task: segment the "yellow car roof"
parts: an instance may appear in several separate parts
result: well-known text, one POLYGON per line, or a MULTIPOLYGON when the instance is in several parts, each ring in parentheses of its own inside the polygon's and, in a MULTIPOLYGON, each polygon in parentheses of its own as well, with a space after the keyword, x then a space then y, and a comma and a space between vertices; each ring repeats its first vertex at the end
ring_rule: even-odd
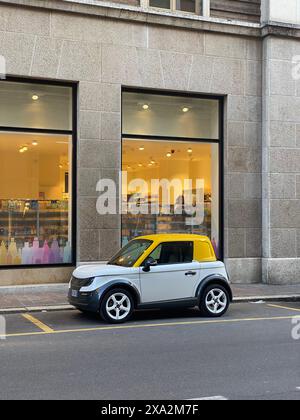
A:
POLYGON ((194 234, 155 234, 151 235, 141 236, 133 239, 145 239, 153 241, 168 241, 193 241, 197 240, 206 241, 211 241, 208 237, 200 235, 194 234))
POLYGON ((160 243, 167 242, 172 242, 189 241, 195 243, 194 256, 194 260, 201 262, 209 262, 216 261, 216 255, 209 237, 195 234, 175 234, 157 234, 141 236, 133 239, 143 239, 152 241, 152 243, 145 253, 139 258, 134 267, 139 267, 145 259, 160 243))

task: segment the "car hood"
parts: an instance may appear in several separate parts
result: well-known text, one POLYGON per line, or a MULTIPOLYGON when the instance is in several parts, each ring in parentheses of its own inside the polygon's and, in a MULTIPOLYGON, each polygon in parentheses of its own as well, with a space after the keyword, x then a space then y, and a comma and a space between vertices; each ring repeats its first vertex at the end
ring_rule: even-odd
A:
POLYGON ((91 265, 87 265, 78 267, 73 273, 73 276, 79 279, 83 279, 101 276, 109 276, 124 275, 128 274, 132 272, 132 268, 118 266, 114 265, 100 264, 95 264, 91 265))

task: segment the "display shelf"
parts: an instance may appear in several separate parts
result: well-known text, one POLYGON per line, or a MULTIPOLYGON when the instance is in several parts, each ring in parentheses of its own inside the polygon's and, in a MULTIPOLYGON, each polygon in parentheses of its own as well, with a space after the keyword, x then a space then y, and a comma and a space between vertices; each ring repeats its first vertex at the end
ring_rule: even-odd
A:
MULTIPOLYGON (((136 215, 128 214, 122 216, 122 237, 125 242, 137 236, 148 235, 155 233, 193 233, 205 235, 211 237, 211 201, 206 201, 204 205, 204 224, 191 226, 187 224, 188 215, 184 214, 174 214, 174 206, 170 206, 171 214, 160 214, 156 215, 148 214, 145 215, 141 214, 136 215)), ((151 207, 151 203, 143 199, 143 203, 147 205, 148 203, 149 212, 150 214, 151 207)))
POLYGON ((7 243, 11 238, 15 238, 16 242, 19 244, 26 242, 33 242, 34 238, 38 237, 40 241, 46 240, 50 242, 57 238, 60 243, 65 244, 68 240, 69 213, 68 208, 69 204, 67 200, 0 200, 0 242, 7 243))

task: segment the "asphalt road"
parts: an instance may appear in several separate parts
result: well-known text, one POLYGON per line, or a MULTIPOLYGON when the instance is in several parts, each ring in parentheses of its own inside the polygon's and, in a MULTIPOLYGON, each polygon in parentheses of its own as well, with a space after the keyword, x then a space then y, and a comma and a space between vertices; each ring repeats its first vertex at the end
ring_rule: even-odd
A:
POLYGON ((7 340, 0 340, 0 399, 92 399, 96 400, 111 399, 198 399, 217 396, 226 399, 300 399, 300 341, 292 338, 292 318, 300 315, 300 303, 268 304, 249 304, 233 304, 227 316, 214 322, 200 317, 197 311, 166 312, 154 311, 137 313, 130 323, 117 327, 105 324, 96 317, 84 315, 76 311, 66 311, 46 313, 35 313, 25 317, 20 314, 6 316, 7 340))

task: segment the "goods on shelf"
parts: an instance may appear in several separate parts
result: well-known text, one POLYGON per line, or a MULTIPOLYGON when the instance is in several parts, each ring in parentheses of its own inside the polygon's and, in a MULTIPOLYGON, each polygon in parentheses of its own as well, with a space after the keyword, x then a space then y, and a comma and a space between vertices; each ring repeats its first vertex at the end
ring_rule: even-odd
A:
POLYGON ((151 214, 151 205, 153 209, 153 197, 147 201, 147 197, 143 197, 140 201, 146 209, 148 204, 148 214, 133 214, 129 213, 122 216, 122 245, 126 244, 132 238, 143 235, 149 235, 155 233, 192 233, 204 235, 211 237, 211 198, 208 194, 205 198, 204 207, 204 222, 200 225, 194 225, 187 222, 191 218, 182 211, 182 214, 175 214, 178 209, 178 204, 169 206, 169 214, 164 214, 164 210, 161 205, 156 204, 159 210, 158 214, 151 214))
POLYGON ((71 247, 69 239, 69 204, 67 200, 0 200, 0 265, 21 265, 54 264, 67 263, 71 263, 71 247))

